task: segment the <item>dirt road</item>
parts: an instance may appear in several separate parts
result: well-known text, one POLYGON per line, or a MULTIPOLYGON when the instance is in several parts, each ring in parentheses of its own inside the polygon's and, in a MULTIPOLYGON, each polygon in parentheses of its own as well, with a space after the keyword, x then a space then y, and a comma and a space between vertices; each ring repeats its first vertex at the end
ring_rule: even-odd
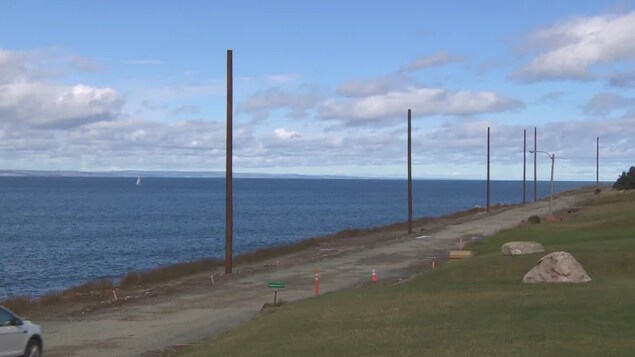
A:
MULTIPOLYGON (((359 240, 360 244, 340 249, 315 249, 312 260, 294 260, 290 257, 280 257, 280 267, 275 267, 264 271, 249 271, 245 269, 213 285, 207 274, 193 277, 179 287, 179 292, 120 306, 95 311, 80 317, 68 317, 42 321, 47 356, 134 356, 174 345, 193 343, 236 326, 256 315, 264 303, 272 301, 273 293, 266 285, 266 280, 282 280, 288 285, 280 291, 280 297, 286 301, 292 301, 312 296, 314 291, 314 269, 319 266, 322 293, 360 285, 369 282, 371 269, 375 268, 382 282, 408 278, 430 268, 432 257, 445 258, 449 249, 457 248, 458 237, 487 236, 516 225, 534 214, 543 216, 548 213, 548 202, 538 202, 489 214, 481 213, 453 222, 435 231, 422 233, 419 226, 412 235, 397 234, 381 244, 364 244, 364 240, 359 240), (415 238, 425 234, 429 237, 415 238)), ((554 210, 570 208, 591 197, 591 189, 558 196, 554 203, 554 210)))

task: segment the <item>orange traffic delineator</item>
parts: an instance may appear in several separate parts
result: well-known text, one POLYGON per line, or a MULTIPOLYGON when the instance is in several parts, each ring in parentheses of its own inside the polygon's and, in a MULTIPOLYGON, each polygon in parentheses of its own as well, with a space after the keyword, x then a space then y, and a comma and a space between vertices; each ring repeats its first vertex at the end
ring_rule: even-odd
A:
POLYGON ((319 268, 316 268, 315 273, 315 296, 318 296, 319 294, 319 268))
POLYGON ((371 277, 371 282, 376 283, 378 282, 378 278, 376 272, 376 271, 373 267, 371 277))

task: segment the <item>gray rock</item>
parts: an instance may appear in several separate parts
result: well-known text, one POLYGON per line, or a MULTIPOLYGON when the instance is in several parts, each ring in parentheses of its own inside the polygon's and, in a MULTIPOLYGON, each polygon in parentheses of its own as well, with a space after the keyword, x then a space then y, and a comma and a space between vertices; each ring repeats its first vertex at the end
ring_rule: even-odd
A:
POLYGON ((515 241, 506 243, 501 246, 501 251, 503 255, 513 255, 511 256, 531 254, 545 251, 544 247, 538 242, 532 241, 515 241))
POLYGON ((569 252, 558 251, 549 254, 543 257, 538 261, 537 265, 530 270, 522 279, 522 283, 582 283, 591 281, 591 279, 587 274, 583 268, 569 252))

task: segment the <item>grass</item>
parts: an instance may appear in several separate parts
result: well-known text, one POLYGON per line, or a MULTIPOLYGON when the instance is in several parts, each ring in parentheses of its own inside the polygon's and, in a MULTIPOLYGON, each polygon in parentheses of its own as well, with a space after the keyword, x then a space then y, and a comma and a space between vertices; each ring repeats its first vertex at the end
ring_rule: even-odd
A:
POLYGON ((445 264, 436 270, 399 285, 346 290, 292 303, 265 313, 234 330, 177 353, 182 357, 211 356, 523 356, 631 356, 635 350, 635 278, 635 193, 597 198, 577 213, 577 217, 561 222, 522 225, 471 245, 478 254, 473 258, 445 264), (522 276, 535 265, 541 254, 513 257, 500 255, 500 245, 511 240, 535 240, 542 243, 548 251, 564 250, 573 254, 593 280, 585 284, 548 284, 526 285, 521 283, 522 276))

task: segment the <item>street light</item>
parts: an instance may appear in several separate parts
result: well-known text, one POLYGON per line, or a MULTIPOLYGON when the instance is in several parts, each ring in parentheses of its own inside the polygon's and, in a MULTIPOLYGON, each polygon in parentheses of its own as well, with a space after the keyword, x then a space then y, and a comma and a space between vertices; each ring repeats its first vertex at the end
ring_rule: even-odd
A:
POLYGON ((545 151, 541 151, 539 150, 535 151, 530 149, 530 153, 539 153, 537 152, 543 153, 549 156, 551 160, 551 179, 550 188, 549 209, 549 214, 553 213, 552 212, 552 208, 553 190, 554 169, 555 157, 555 153, 549 153, 545 151))

